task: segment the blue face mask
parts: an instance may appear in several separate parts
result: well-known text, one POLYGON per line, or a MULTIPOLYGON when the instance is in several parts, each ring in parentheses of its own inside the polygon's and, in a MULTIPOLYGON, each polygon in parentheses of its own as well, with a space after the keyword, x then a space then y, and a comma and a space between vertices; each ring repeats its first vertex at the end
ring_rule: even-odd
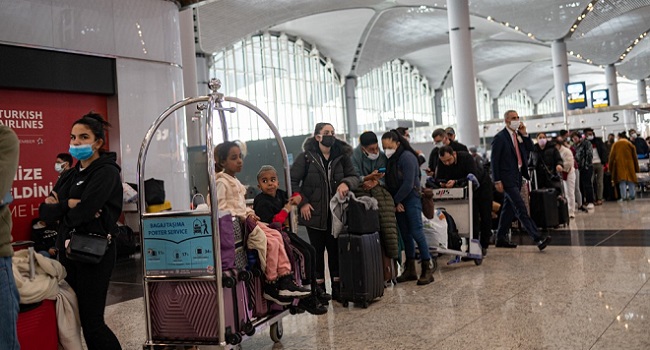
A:
POLYGON ((75 145, 70 145, 69 149, 69 153, 75 158, 81 161, 89 159, 93 154, 94 152, 91 144, 83 144, 85 145, 73 146, 75 145))

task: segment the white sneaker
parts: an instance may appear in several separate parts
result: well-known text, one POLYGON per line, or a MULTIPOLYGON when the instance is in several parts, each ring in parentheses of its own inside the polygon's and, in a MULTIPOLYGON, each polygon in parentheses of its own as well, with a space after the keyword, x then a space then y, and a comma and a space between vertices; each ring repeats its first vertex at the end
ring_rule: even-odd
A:
POLYGON ((574 219, 575 217, 575 213, 570 213, 569 216, 570 219, 574 219))
POLYGON ((587 209, 594 209, 594 205, 593 203, 589 203, 587 206, 587 209))

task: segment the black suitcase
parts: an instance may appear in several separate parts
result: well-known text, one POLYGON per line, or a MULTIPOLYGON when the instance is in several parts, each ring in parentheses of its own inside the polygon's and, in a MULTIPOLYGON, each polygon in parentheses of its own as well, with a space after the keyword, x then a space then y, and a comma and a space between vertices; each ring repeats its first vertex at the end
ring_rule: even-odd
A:
POLYGON ((611 183, 611 173, 607 172, 605 172, 603 176, 603 196, 604 200, 609 201, 615 201, 619 198, 617 198, 616 188, 611 183))
POLYGON ((568 225, 570 220, 569 216, 568 203, 566 198, 562 196, 558 197, 557 196, 558 210, 558 217, 559 225, 568 225))
POLYGON ((379 234, 375 233, 362 235, 342 234, 338 237, 339 253, 340 295, 340 300, 345 308, 350 302, 359 303, 363 308, 367 308, 369 302, 384 295, 384 285, 382 255, 379 234))
POLYGON ((551 228, 559 225, 559 215, 557 193, 555 189, 538 189, 531 191, 530 199, 530 207, 531 217, 538 227, 545 228, 551 228))

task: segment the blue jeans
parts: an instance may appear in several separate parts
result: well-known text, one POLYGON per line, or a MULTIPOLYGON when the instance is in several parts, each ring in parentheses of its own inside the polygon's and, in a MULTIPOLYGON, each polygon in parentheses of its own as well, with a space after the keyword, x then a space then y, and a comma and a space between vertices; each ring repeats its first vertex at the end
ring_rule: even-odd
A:
POLYGON ((624 200, 629 199, 634 199, 635 197, 636 184, 632 182, 628 181, 620 181, 619 184, 619 188, 620 198, 624 200), (629 192, 629 197, 627 194, 628 190, 629 192))
POLYGON ((537 226, 528 214, 523 200, 520 193, 520 189, 516 187, 508 187, 504 189, 504 200, 499 221, 497 236, 497 241, 506 241, 506 233, 511 226, 512 222, 515 217, 519 220, 525 229, 529 234, 535 243, 539 242, 541 238, 539 234, 537 226))
POLYGON ((1 257, 0 260, 0 344, 2 344, 2 349, 13 350, 20 350, 17 335, 17 323, 19 308, 19 296, 13 275, 11 257, 1 257))
POLYGON ((404 244, 406 259, 415 259, 415 246, 414 242, 417 243, 420 254, 421 260, 430 260, 431 258, 428 246, 423 232, 422 209, 421 197, 414 191, 413 191, 400 203, 405 207, 405 212, 400 212, 396 213, 397 222, 404 244))

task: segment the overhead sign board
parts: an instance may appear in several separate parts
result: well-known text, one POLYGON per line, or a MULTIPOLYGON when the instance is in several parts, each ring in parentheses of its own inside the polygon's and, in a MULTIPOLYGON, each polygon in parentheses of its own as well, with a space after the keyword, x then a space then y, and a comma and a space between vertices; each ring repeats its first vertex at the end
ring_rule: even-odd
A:
POLYGON ((608 89, 603 89, 601 90, 593 90, 591 91, 591 95, 592 107, 595 108, 599 108, 606 107, 610 106, 609 92, 608 89))
POLYGON ((587 107, 586 88, 585 82, 573 82, 565 84, 565 89, 567 100, 567 109, 572 110, 585 108, 587 107))

